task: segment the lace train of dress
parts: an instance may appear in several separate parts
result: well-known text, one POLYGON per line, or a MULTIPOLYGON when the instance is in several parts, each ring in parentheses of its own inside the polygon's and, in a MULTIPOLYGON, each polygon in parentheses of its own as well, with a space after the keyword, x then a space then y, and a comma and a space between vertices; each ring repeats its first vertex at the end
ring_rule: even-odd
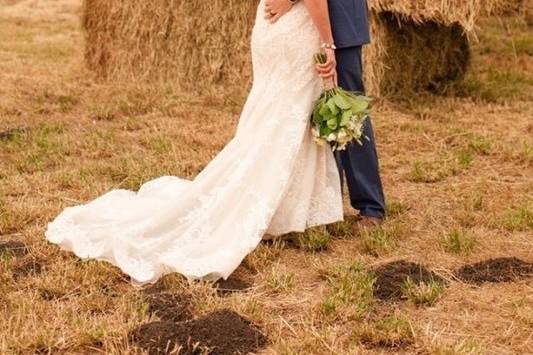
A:
POLYGON ((319 48, 318 34, 305 7, 301 2, 274 25, 263 19, 262 0, 252 35, 253 86, 242 112, 235 136, 193 181, 167 176, 147 182, 138 191, 114 190, 84 205, 67 208, 49 225, 46 234, 47 240, 75 253, 78 257, 105 260, 117 266, 137 283, 154 282, 165 273, 178 272, 191 279, 210 279, 227 278, 250 252, 256 248, 265 233, 276 236, 293 231, 304 231, 307 227, 335 222, 343 218, 339 178, 333 155, 329 147, 319 147, 313 142, 309 127, 309 119, 313 105, 321 90, 321 81, 314 72, 313 55, 319 48))

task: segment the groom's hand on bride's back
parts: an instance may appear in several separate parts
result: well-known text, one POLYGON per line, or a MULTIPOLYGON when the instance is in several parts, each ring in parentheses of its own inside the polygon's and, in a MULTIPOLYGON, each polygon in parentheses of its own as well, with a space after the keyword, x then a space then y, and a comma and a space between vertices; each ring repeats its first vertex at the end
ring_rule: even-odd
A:
POLYGON ((279 18, 288 12, 297 1, 285 0, 267 0, 265 3, 265 18, 272 23, 276 22, 279 18))

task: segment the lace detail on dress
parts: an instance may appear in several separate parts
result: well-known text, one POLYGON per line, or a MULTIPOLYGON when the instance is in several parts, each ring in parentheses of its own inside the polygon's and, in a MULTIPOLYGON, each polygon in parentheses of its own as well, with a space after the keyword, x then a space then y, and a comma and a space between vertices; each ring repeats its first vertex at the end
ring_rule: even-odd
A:
POLYGON ((207 279, 227 278, 250 252, 255 249, 265 233, 278 235, 293 231, 301 231, 310 226, 329 223, 342 219, 342 205, 339 178, 332 152, 329 148, 319 147, 313 142, 309 127, 309 120, 314 102, 321 91, 321 81, 314 72, 313 55, 319 48, 318 35, 304 5, 300 2, 274 25, 263 19, 263 2, 261 2, 252 36, 252 53, 254 84, 242 112, 235 136, 192 182, 168 176, 149 181, 141 187, 138 193, 122 190, 112 191, 86 204, 65 209, 48 227, 46 234, 48 240, 81 257, 108 261, 120 268, 137 283, 153 282, 167 272, 178 272, 192 279, 202 278, 207 279))

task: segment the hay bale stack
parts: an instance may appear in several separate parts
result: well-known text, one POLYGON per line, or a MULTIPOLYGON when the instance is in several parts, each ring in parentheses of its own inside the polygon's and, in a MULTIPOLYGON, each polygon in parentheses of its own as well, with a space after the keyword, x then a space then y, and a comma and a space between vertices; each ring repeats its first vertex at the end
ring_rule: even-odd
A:
MULTIPOLYGON (((199 87, 216 87, 220 85, 239 83, 244 89, 250 78, 249 37, 254 18, 258 0, 157 0, 149 1, 121 0, 85 0, 83 25, 86 31, 86 59, 89 67, 105 78, 162 80, 176 82, 184 88, 199 87)), ((480 11, 498 0, 369 0, 373 43, 365 51, 366 81, 368 90, 373 96, 426 89, 438 90, 447 83, 461 78, 467 68, 469 56, 468 33, 473 30, 476 19, 480 11)))
POLYGON ((85 0, 82 23, 86 34, 86 60, 89 67, 103 77, 118 79, 141 79, 171 81, 185 87, 198 84, 210 85, 214 83, 221 83, 249 76, 249 36, 255 13, 256 5, 253 1, 231 0, 157 0, 147 1, 125 0, 85 0))

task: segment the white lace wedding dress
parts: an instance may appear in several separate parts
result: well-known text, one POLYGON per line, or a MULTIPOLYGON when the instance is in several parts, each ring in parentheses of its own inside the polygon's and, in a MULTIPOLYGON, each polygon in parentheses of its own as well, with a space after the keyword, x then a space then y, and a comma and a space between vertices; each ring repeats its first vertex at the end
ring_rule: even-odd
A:
POLYGON ((313 55, 319 48, 319 36, 302 1, 274 25, 263 19, 263 0, 259 8, 252 36, 252 50, 254 83, 242 113, 235 136, 192 182, 175 177, 162 177, 144 184, 137 193, 124 190, 114 190, 85 205, 66 208, 48 227, 46 234, 47 240, 75 253, 78 257, 104 260, 114 264, 138 283, 154 282, 165 273, 177 272, 191 279, 210 279, 227 278, 250 252, 254 250, 266 234, 275 236, 341 220, 343 216, 339 178, 333 155, 329 147, 319 147, 313 142, 309 125, 313 104, 320 93, 322 84, 314 70, 313 55))

